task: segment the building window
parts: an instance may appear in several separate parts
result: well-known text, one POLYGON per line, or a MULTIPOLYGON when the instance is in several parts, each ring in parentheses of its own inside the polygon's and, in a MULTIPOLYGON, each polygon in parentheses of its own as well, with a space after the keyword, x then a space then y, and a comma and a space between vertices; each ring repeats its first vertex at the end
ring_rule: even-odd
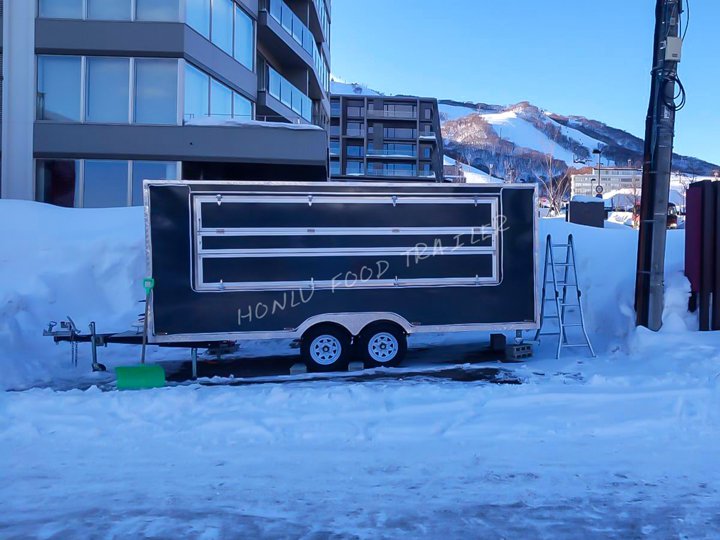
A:
POLYGON ((128 58, 111 58, 89 57, 87 61, 87 77, 86 120, 90 122, 111 123, 128 123, 130 62, 128 58))
POLYGON ((252 102, 243 96, 237 93, 233 93, 233 118, 244 120, 253 120, 253 106, 252 102))
POLYGON ((426 159, 430 159, 432 154, 432 149, 429 147, 423 147, 422 151, 423 153, 422 157, 426 159))
POLYGON ((254 59, 255 55, 254 46, 255 40, 253 19, 238 6, 236 4, 235 9, 234 57, 234 58, 250 70, 254 70, 254 59))
POLYGON ((64 207, 74 207, 79 203, 76 199, 79 181, 80 162, 73 160, 38 160, 36 164, 36 186, 35 199, 38 201, 64 207))
POLYGON ((185 119, 190 121, 199 117, 205 117, 209 115, 209 76, 191 65, 186 64, 185 77, 185 119))
POLYGON ((82 206, 88 208, 99 208, 120 207, 128 205, 128 195, 129 161, 86 160, 84 166, 83 191, 83 199, 82 206))
POLYGON ((340 144, 339 140, 337 140, 333 139, 329 141, 329 150, 331 155, 339 155, 340 151, 340 144))
POLYGON ((39 16, 45 18, 58 18, 79 19, 83 19, 83 0, 40 0, 39 7, 39 16))
POLYGON ((232 92, 229 88, 215 80, 211 78, 210 97, 210 115, 224 120, 229 120, 232 116, 233 97, 232 92))
POLYGON ((346 135, 353 136, 362 136, 364 135, 362 127, 362 123, 356 122, 348 122, 347 124, 346 135))
POLYGON ((179 0, 136 0, 136 19, 143 21, 177 21, 180 19, 179 8, 179 0))
POLYGON ((353 174, 354 175, 359 175, 364 174, 364 163, 361 161, 349 160, 346 165, 347 174, 349 175, 353 174))
POLYGON ((336 160, 331 160, 330 163, 330 173, 333 177, 334 176, 340 175, 340 162, 336 160))
POLYGON ((187 24, 203 36, 208 39, 210 38, 210 26, 211 4, 211 0, 186 0, 186 20, 187 24))
POLYGON ((56 121, 71 121, 78 122, 81 118, 81 58, 68 56, 38 56, 38 93, 37 97, 38 119, 56 121))
POLYGON ((364 148, 363 146, 353 145, 348 145, 347 148, 347 155, 351 157, 363 157, 364 155, 364 148))
POLYGON ((159 180, 174 179, 178 178, 177 163, 175 162, 136 161, 132 163, 132 187, 131 204, 134 206, 141 206, 144 204, 143 197, 143 180, 159 180))
POLYGON ((213 0, 212 5, 212 15, 211 34, 212 42, 229 55, 233 55, 233 12, 234 4, 233 0, 213 0))
POLYGON ((176 60, 154 59, 138 59, 135 63, 135 114, 134 121, 139 124, 177 124, 177 117, 178 64, 176 60))
POLYGON ((87 0, 87 18, 99 20, 131 20, 131 0, 87 0))

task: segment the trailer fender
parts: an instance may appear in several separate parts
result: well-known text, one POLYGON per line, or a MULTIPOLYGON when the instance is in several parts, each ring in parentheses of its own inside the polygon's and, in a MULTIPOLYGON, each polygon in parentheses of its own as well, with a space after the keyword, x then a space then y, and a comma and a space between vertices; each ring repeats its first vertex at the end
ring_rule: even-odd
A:
POLYGON ((379 321, 389 321, 394 323, 401 327, 407 334, 411 333, 412 325, 404 318, 395 313, 379 312, 369 312, 365 313, 347 313, 325 314, 315 316, 308 319, 298 328, 297 334, 302 335, 309 329, 320 324, 332 323, 343 327, 353 336, 358 336, 363 329, 370 324, 379 321))

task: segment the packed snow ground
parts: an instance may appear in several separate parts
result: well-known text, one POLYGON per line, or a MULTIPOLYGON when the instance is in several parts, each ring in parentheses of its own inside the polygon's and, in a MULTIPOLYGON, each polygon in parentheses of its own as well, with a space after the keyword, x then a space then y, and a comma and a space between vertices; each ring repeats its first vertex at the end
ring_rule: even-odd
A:
MULTIPOLYGON (((573 226, 551 219, 542 221, 542 234, 575 234, 590 331, 600 358, 576 352, 554 361, 552 339, 543 343, 532 361, 513 368, 526 384, 503 386, 475 383, 387 380, 353 384, 337 380, 236 387, 187 385, 134 393, 40 389, 0 392, 0 538, 181 538, 717 538, 720 534, 720 376, 720 334, 695 332, 696 320, 686 313, 687 282, 682 275, 683 231, 669 232, 666 325, 660 334, 633 328, 632 297, 636 232, 624 227, 599 230, 573 226)), ((144 270, 142 212, 136 209, 97 212, 59 209, 31 203, 0 201, 0 370, 4 389, 84 376, 89 366, 86 352, 78 369, 68 366, 68 351, 39 336, 46 319, 74 315, 122 331, 136 320, 144 270)), ((437 336, 438 346, 474 336, 437 336)), ((438 363, 453 363, 438 347, 438 363)))

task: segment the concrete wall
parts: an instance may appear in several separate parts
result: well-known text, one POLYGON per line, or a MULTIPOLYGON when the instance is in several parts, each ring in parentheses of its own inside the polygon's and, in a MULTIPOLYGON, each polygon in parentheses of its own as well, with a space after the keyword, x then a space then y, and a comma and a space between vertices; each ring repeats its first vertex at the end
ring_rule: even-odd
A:
POLYGON ((33 148, 33 123, 35 111, 35 72, 34 35, 35 2, 27 1, 4 2, 3 11, 3 83, 2 108, 3 112, 2 125, 2 181, 1 194, 3 198, 22 199, 32 199, 34 195, 33 148))

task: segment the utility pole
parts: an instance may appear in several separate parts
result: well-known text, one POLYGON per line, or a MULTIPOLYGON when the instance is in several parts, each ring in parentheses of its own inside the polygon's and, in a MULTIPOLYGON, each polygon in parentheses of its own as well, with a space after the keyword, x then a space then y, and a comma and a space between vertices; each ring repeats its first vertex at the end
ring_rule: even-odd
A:
POLYGON ((684 98, 684 91, 677 77, 677 68, 681 54, 680 21, 683 0, 657 0, 651 94, 646 127, 637 267, 635 307, 637 316, 637 324, 657 332, 662 326, 662 316, 664 308, 664 280, 667 221, 674 135, 675 113, 683 105, 676 105, 676 89, 678 85, 684 98))

